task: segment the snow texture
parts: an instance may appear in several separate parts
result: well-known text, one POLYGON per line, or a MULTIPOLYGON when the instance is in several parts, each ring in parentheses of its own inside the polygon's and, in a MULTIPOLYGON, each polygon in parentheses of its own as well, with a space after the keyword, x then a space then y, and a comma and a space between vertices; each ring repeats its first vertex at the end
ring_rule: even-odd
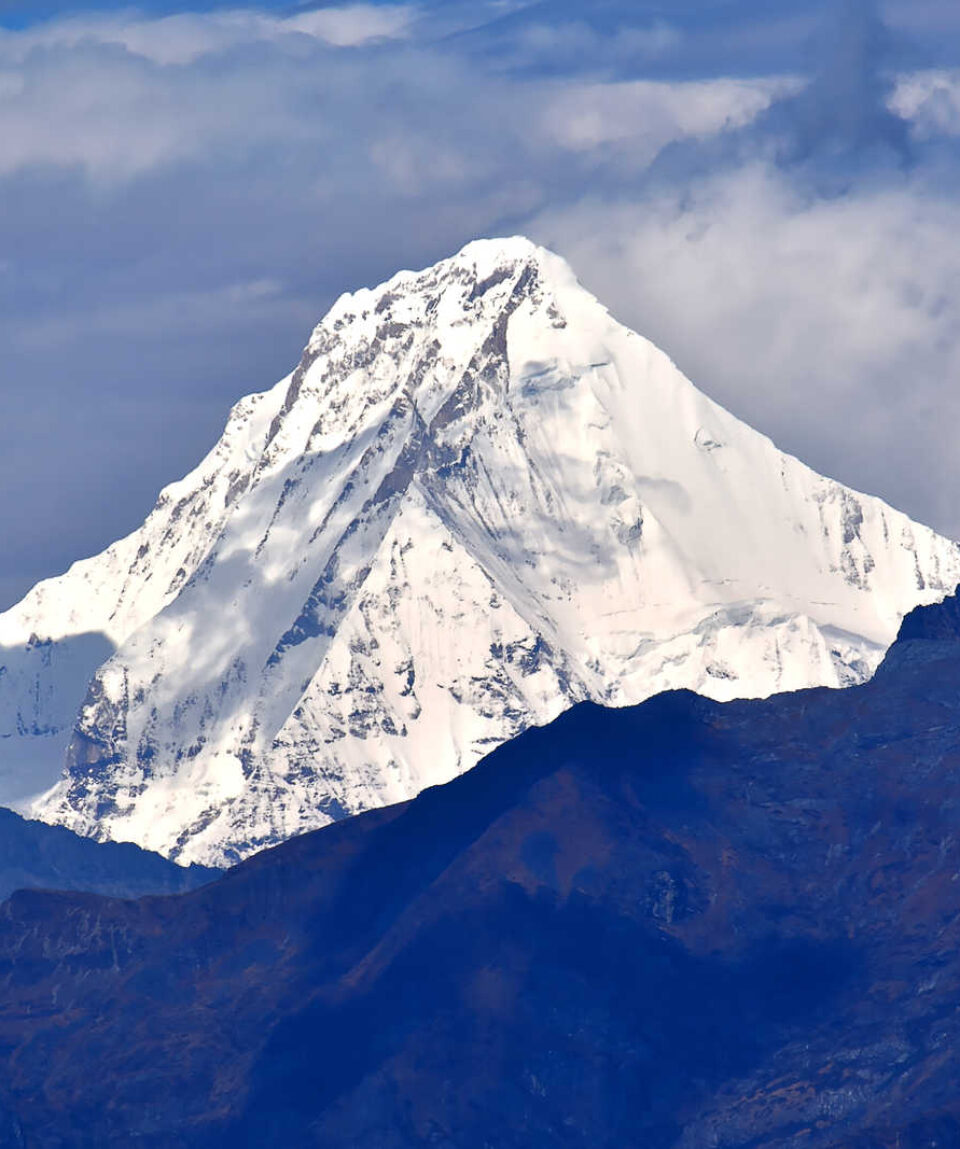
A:
POLYGON ((341 297, 313 333, 297 370, 270 390, 239 401, 217 446, 194 472, 165 489, 140 530, 33 590, 0 619, 0 800, 93 837, 133 841, 183 862, 222 864, 344 815, 403 799, 468 769, 497 744, 587 698, 618 707, 682 686, 720 700, 819 685, 838 687, 868 678, 911 607, 940 599, 960 581, 960 547, 883 504, 819 476, 701 394, 654 345, 615 322, 558 257, 516 238, 476 242, 437 266, 341 297))

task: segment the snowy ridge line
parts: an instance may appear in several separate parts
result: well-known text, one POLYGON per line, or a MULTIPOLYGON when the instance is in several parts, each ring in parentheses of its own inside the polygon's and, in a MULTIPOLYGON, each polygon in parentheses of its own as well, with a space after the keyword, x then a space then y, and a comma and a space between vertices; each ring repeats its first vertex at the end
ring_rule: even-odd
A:
POLYGON ((492 747, 584 698, 625 706, 668 688, 687 687, 718 699, 861 681, 873 672, 908 609, 943 597, 960 582, 960 548, 879 501, 819 476, 700 393, 656 347, 614 321, 557 256, 516 238, 473 242, 448 261, 339 298, 312 334, 298 368, 273 388, 236 404, 220 442, 190 475, 166 488, 140 530, 32 591, 0 621, 0 798, 91 836, 131 840, 180 860, 221 864, 345 814, 402 799, 471 766, 492 747))

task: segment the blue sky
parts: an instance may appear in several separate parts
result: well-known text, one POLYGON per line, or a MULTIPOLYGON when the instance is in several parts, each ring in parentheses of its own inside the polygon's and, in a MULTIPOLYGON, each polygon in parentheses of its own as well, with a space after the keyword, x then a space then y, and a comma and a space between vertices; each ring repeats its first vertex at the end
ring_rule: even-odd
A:
POLYGON ((953 445, 960 416, 960 6, 941 0, 627 3, 623 0, 317 5, 31 5, 0 2, 0 484, 0 605, 140 523, 161 486, 189 469, 216 438, 231 402, 287 373, 317 319, 337 294, 442 257, 476 236, 522 231, 560 251, 617 315, 661 344, 703 389, 816 467, 959 536, 960 455, 953 445))

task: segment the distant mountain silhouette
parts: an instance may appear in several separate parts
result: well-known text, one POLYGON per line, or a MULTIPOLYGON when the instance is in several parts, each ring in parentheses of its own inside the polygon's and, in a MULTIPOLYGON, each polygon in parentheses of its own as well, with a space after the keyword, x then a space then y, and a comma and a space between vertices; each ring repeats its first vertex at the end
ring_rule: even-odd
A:
POLYGON ((82 837, 64 828, 27 820, 10 810, 0 808, 0 902, 18 889, 37 888, 91 892, 118 897, 137 897, 149 894, 181 893, 195 888, 221 875, 221 871, 199 866, 181 867, 156 854, 129 843, 101 843, 82 837))
POLYGON ((955 598, 913 617, 873 682, 844 691, 822 689, 724 705, 681 691, 617 712, 586 704, 496 750, 473 771, 408 803, 360 815, 255 856, 209 886, 185 895, 129 902, 75 894, 19 892, 0 909, 0 1146, 235 1147, 589 1149, 802 1146, 814 1149, 914 1149, 960 1145, 960 845, 960 616, 955 598))

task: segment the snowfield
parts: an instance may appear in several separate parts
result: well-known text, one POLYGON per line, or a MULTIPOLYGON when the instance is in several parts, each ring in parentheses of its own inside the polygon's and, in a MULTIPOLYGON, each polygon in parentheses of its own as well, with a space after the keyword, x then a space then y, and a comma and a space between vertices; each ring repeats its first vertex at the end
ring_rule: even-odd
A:
POLYGON ((270 390, 239 401, 217 446, 193 473, 165 489, 140 530, 33 590, 0 621, 0 800, 93 837, 130 840, 184 862, 221 864, 346 814, 407 798, 468 768, 493 747, 584 698, 626 706, 667 688, 686 687, 720 700, 819 685, 838 687, 868 678, 911 607, 940 599, 960 582, 960 547, 884 504, 819 476, 700 393, 654 345, 615 322, 558 257, 518 238, 476 242, 433 268, 341 297, 313 333, 297 370, 270 390))

